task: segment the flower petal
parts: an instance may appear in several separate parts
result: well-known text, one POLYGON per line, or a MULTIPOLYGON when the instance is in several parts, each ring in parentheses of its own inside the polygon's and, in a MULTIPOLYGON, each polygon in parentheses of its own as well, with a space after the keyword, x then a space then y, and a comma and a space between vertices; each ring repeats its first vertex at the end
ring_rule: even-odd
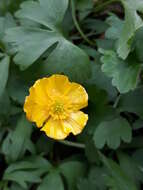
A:
POLYGON ((59 140, 61 140, 66 138, 68 134, 64 132, 62 125, 60 120, 55 120, 52 118, 50 118, 46 123, 42 129, 40 130, 43 131, 44 131, 48 137, 59 140))
POLYGON ((33 86, 33 87, 30 88, 30 96, 32 97, 33 101, 35 101, 37 104, 46 106, 46 105, 48 106, 51 100, 46 91, 46 87, 48 87, 49 82, 48 78, 45 78, 37 80, 33 86))
POLYGON ((63 120, 62 123, 65 133, 69 133, 68 134, 71 132, 75 135, 76 135, 82 132, 82 131, 86 124, 88 119, 88 115, 83 113, 84 112, 79 111, 77 112, 71 113, 69 118, 67 120, 63 120))
POLYGON ((63 75, 61 75, 55 74, 48 78, 49 80, 48 87, 47 85, 48 89, 47 87, 48 94, 49 93, 52 95, 56 95, 54 96, 58 95, 62 95, 63 96, 67 88, 68 90, 70 83, 68 79, 69 78, 63 75))
POLYGON ((26 98, 24 106, 24 110, 26 113, 26 115, 28 119, 29 120, 33 122, 36 122, 36 125, 39 127, 41 127, 46 120, 48 119, 49 115, 48 109, 47 111, 45 108, 45 107, 39 105, 34 102, 33 101, 31 96, 30 96, 26 97, 26 98))
POLYGON ((67 95, 72 103, 73 106, 75 110, 78 110, 83 108, 87 106, 88 104, 88 94, 87 94, 85 89, 79 84, 73 82, 73 83, 70 84, 70 88, 67 93, 67 95))

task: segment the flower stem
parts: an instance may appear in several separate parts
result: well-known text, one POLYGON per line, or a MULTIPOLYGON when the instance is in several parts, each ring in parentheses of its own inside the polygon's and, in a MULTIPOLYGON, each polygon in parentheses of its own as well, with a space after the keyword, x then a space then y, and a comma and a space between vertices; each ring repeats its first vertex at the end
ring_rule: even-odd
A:
POLYGON ((95 7, 94 11, 95 13, 99 12, 105 8, 109 5, 115 2, 119 2, 119 0, 109 0, 101 4, 96 7, 95 7))
POLYGON ((116 108, 118 105, 119 101, 121 97, 121 94, 120 94, 115 101, 113 105, 113 108, 116 108))
POLYGON ((76 17, 76 12, 74 0, 71 0, 72 15, 73 20, 76 28, 84 40, 88 43, 93 46, 94 45, 96 45, 90 40, 89 40, 80 27, 76 17))
POLYGON ((79 148, 85 149, 83 148, 85 148, 85 144, 74 142, 69 141, 65 140, 62 140, 58 141, 58 142, 65 145, 74 147, 79 148))

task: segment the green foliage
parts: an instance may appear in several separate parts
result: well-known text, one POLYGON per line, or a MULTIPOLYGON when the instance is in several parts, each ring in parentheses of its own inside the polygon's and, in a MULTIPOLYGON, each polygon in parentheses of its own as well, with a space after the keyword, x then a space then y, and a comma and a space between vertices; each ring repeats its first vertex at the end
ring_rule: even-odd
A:
POLYGON ((120 140, 124 140, 122 141, 129 143, 131 140, 131 128, 128 122, 124 119, 120 117, 118 117, 113 120, 107 121, 100 123, 96 130, 95 131, 93 139, 94 138, 95 145, 99 148, 103 148, 106 142, 109 147, 113 149, 117 149, 120 145, 120 140))
POLYGON ((15 130, 10 132, 7 136, 3 142, 2 149, 2 151, 5 155, 8 162, 12 162, 15 161, 23 156, 26 150, 28 150, 32 152, 32 153, 36 152, 34 151, 34 147, 30 139, 29 138, 31 134, 32 130, 31 125, 26 119, 25 116, 22 116, 19 120, 15 129, 15 130))
POLYGON ((45 177, 44 177, 43 181, 38 188, 38 190, 46 190, 47 188, 47 187, 52 190, 56 189, 63 190, 64 190, 64 185, 62 180, 61 177, 57 172, 54 171, 52 172, 45 177))
POLYGON ((51 167, 51 166, 48 161, 43 159, 43 158, 34 156, 36 157, 32 157, 19 162, 15 162, 15 163, 10 165, 6 170, 4 174, 4 175, 3 179, 6 180, 14 181, 16 182, 24 188, 27 188, 27 186, 26 182, 35 182, 37 183, 41 181, 40 176, 45 173, 48 172, 51 167))
POLYGON ((76 188, 76 186, 75 185, 78 180, 78 178, 83 177, 86 172, 86 167, 82 162, 74 161, 69 161, 71 162, 66 162, 60 165, 60 168, 59 168, 62 174, 67 181, 68 189, 71 190, 76 188))
POLYGON ((140 87, 138 88, 132 92, 130 92, 122 96, 121 97, 119 103, 119 108, 121 112, 126 112, 124 111, 134 113, 141 117, 142 119, 143 117, 143 108, 142 103, 143 91, 142 87, 140 87))
POLYGON ((131 48, 132 42, 136 32, 139 28, 143 26, 143 21, 138 13, 138 11, 141 12, 143 12, 143 2, 140 0, 133 0, 135 1, 129 0, 121 0, 122 3, 124 7, 125 11, 125 21, 121 35, 119 39, 117 51, 120 57, 124 59, 126 58, 131 50, 131 48))
POLYGON ((101 60, 103 63, 102 67, 102 71, 108 76, 113 78, 112 81, 113 86, 116 86, 118 90, 122 93, 125 93, 129 91, 129 90, 133 90, 136 88, 138 80, 139 72, 140 74, 140 69, 141 65, 137 63, 134 62, 137 60, 127 60, 126 62, 118 58, 115 52, 113 51, 107 50, 109 51, 100 50, 100 52, 104 55, 101 59, 101 60))
POLYGON ((63 72, 68 75, 73 79, 82 81, 88 77, 90 73, 90 69, 89 60, 86 54, 82 50, 75 46, 70 42, 63 36, 61 26, 64 15, 68 5, 68 0, 62 0, 60 3, 60 10, 59 7, 59 0, 42 1, 44 0, 37 2, 29 1, 25 2, 21 5, 21 9, 16 13, 16 16, 21 19, 27 19, 31 21, 35 22, 41 25, 41 26, 37 27, 32 27, 24 25, 19 27, 13 28, 7 31, 7 34, 5 38, 8 43, 14 43, 14 47, 17 53, 14 59, 15 63, 20 66, 22 70, 27 68, 34 62, 47 50, 54 45, 56 46, 47 58, 45 63, 47 72, 47 74, 50 74, 58 72, 63 72), (45 28, 45 30, 42 26, 42 24, 45 28), (78 74, 80 71, 80 75, 78 74))
POLYGON ((109 171, 110 174, 109 175, 106 180, 108 181, 108 185, 113 189, 118 190, 123 190, 121 189, 128 190, 137 190, 136 186, 132 180, 131 182, 131 178, 125 173, 124 172, 117 163, 114 162, 114 161, 107 158, 101 154, 100 153, 103 162, 105 166, 106 166, 109 171))
POLYGON ((0 117, 0 190, 117 190, 141 190, 143 182, 143 88, 143 47, 142 43, 143 39, 143 0, 29 0, 0 0, 0 117), (54 73, 64 74, 69 77, 71 81, 80 83, 85 87, 89 97, 88 107, 84 111, 88 114, 89 118, 87 125, 81 134, 77 136, 70 135, 65 141, 57 141, 49 138, 42 132, 36 128, 35 124, 28 121, 23 112, 23 107, 25 99, 29 92, 29 89, 37 79, 49 76, 54 73))
POLYGON ((2 96, 5 90, 6 84, 7 84, 9 69, 9 57, 8 56, 4 56, 0 61, 0 69, 1 73, 0 78, 0 98, 2 96))

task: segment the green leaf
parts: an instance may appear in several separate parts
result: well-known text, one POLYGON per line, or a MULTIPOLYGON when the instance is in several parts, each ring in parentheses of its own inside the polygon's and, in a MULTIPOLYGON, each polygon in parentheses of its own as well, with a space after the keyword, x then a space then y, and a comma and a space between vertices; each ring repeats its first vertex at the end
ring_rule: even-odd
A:
POLYGON ((68 5, 68 0, 61 0, 59 8, 59 0, 49 0, 51 1, 43 0, 39 0, 39 2, 31 1, 25 2, 21 5, 21 9, 17 12, 16 16, 21 19, 27 19, 40 24, 44 26, 44 29, 42 26, 38 28, 38 27, 22 26, 14 28, 8 30, 6 35, 5 40, 11 44, 17 54, 14 58, 15 63, 20 66, 21 70, 23 70, 27 68, 46 52, 49 48, 53 47, 49 55, 46 60, 43 64, 46 65, 47 74, 59 73, 63 73, 63 72, 67 75, 72 79, 79 81, 83 81, 89 77, 90 73, 90 66, 89 59, 86 53, 66 39, 64 37, 61 31, 62 31, 61 27, 63 18, 67 9, 68 5))
POLYGON ((11 190, 24 190, 26 189, 21 187, 21 186, 16 183, 12 183, 11 188, 11 190))
MULTIPOLYGON (((90 85, 95 85, 99 88, 105 90, 108 94, 110 100, 116 97, 117 93, 116 89, 112 86, 110 78, 105 75, 101 70, 101 68, 97 61, 95 60, 96 62, 97 63, 92 63, 92 72, 91 76, 87 82, 90 85)), ((97 59, 98 59, 99 55, 94 58, 97 59)))
POLYGON ((119 101, 118 105, 120 112, 129 112, 134 113, 141 117, 143 120, 143 103, 142 99, 143 95, 143 88, 142 86, 138 88, 132 92, 130 92, 122 96, 121 97, 119 101))
POLYGON ((44 178, 42 182, 39 186, 37 190, 48 190, 46 189, 52 190, 56 190, 56 189, 60 190, 64 190, 64 186, 61 176, 57 173, 59 172, 53 171, 45 177, 44 178))
POLYGON ((103 49, 108 50, 115 49, 115 40, 107 39, 103 39, 105 38, 101 39, 100 38, 96 40, 97 46, 99 50, 100 48, 103 49))
POLYGON ((101 53, 103 53, 103 55, 101 58, 102 63, 103 61, 102 70, 108 77, 112 77, 112 82, 113 86, 116 86, 120 93, 126 93, 131 90, 133 90, 136 88, 138 81, 141 65, 137 63, 137 61, 133 59, 126 60, 126 62, 118 58, 115 52, 110 50, 101 50, 100 48, 101 53))
POLYGON ((77 3, 77 9, 79 9, 81 11, 85 11, 87 9, 92 9, 94 2, 91 0, 78 0, 77 3))
POLYGON ((107 143, 108 146, 113 149, 117 149, 120 145, 120 141, 122 140, 127 143, 131 142, 132 137, 131 128, 128 122, 124 118, 120 117, 114 119, 113 120, 101 122, 96 129, 94 135, 94 140, 95 144, 99 149, 103 148, 106 143, 107 143))
POLYGON ((31 124, 27 121, 24 115, 18 120, 18 122, 15 131, 10 132, 7 136, 3 142, 2 147, 2 151, 5 155, 8 162, 15 161, 23 156, 26 150, 30 148, 26 145, 30 145, 28 143, 29 140, 30 142, 31 131, 32 133, 32 128, 31 124))
POLYGON ((104 190, 106 189, 104 177, 105 176, 107 172, 105 167, 93 167, 93 165, 89 172, 88 178, 91 184, 95 184, 93 185, 99 190, 104 190))
POLYGON ((3 94, 4 93, 8 78, 9 70, 9 65, 10 61, 9 56, 7 56, 7 55, 3 57, 0 61, 0 99, 3 94))
POLYGON ((85 130, 87 130, 87 131, 90 135, 94 135, 93 134, 100 123, 104 121, 112 120, 116 117, 118 116, 118 115, 115 109, 113 109, 113 107, 106 105, 100 107, 99 105, 96 110, 96 105, 92 104, 90 105, 89 103, 89 120, 87 124, 87 126, 85 130))
POLYGON ((8 13, 4 16, 6 17, 0 17, 0 29, 1 33, 0 34, 0 41, 3 40, 5 33, 6 30, 8 29, 16 26, 15 20, 13 18, 11 14, 8 13))
POLYGON ((114 185, 112 189, 115 190, 137 190, 137 188, 133 181, 131 181, 131 180, 127 174, 123 171, 117 163, 110 159, 107 159, 104 155, 100 153, 101 158, 104 164, 107 168, 109 171, 111 176, 110 181, 111 182, 112 180, 112 184, 110 185, 114 185))
POLYGON ((125 11, 125 21, 122 32, 121 33, 118 43, 117 51, 120 57, 124 59, 126 59, 126 58, 131 50, 131 48, 132 42, 136 32, 139 28, 143 26, 143 21, 138 13, 138 11, 143 13, 143 1, 141 0, 121 0, 122 3, 124 7, 125 11))
POLYGON ((16 15, 18 18, 22 18, 32 20, 41 24, 42 24, 47 27, 51 29, 56 29, 60 26, 63 19, 66 11, 68 7, 68 0, 61 0, 60 3, 60 7, 59 5, 59 1, 57 0, 47 0, 49 1, 43 0, 39 0, 39 2, 31 1, 25 2, 21 4, 21 10, 19 10, 16 14, 16 15))
POLYGON ((37 183, 41 182, 41 180, 39 176, 37 175, 39 174, 38 171, 29 171, 31 172, 23 171, 17 171, 13 172, 9 174, 5 174, 4 176, 4 180, 14 181, 21 185, 23 188, 27 189, 27 185, 26 182, 37 183))
POLYGON ((83 23, 83 27, 86 29, 92 30, 94 36, 94 34, 100 34, 104 33, 107 29, 108 28, 108 24, 107 24, 103 21, 99 19, 89 18, 88 18, 84 20, 83 23))
POLYGON ((105 35, 105 37, 109 39, 115 40, 119 39, 120 35, 121 35, 121 31, 122 31, 124 24, 123 26, 124 22, 115 15, 113 13, 111 16, 106 19, 106 23, 107 23, 111 26, 106 30, 105 35))
POLYGON ((139 187, 141 181, 142 183, 143 181, 143 173, 141 172, 139 164, 136 162, 129 156, 122 153, 118 153, 118 157, 119 159, 120 165, 124 172, 127 173, 127 174, 134 183, 139 187))
POLYGON ((24 170, 33 170, 37 169, 39 170, 39 174, 40 173, 48 172, 51 168, 52 167, 50 163, 48 162, 50 161, 48 161, 42 157, 38 156, 29 156, 31 157, 27 157, 20 161, 18 161, 9 165, 10 166, 6 169, 5 173, 8 174, 9 174, 15 171, 24 170))
POLYGON ((17 103, 21 104, 22 106, 24 103, 24 101, 27 94, 28 96, 28 91, 29 87, 27 85, 23 79, 22 81, 22 78, 19 73, 15 73, 14 71, 11 73, 10 74, 7 87, 8 93, 11 99, 17 103))
POLYGON ((66 162, 60 165, 59 168, 61 173, 65 178, 67 182, 68 186, 68 190, 72 190, 75 189, 76 185, 77 182, 80 177, 84 176, 84 175, 86 171, 86 165, 85 167, 84 163, 76 161, 69 161, 67 162, 66 162))
POLYGON ((92 182, 85 178, 86 179, 81 179, 78 184, 78 190, 88 190, 86 189, 91 190, 98 190, 96 187, 94 182, 92 182))
POLYGON ((79 11, 79 19, 82 20, 89 14, 90 14, 91 11, 94 5, 94 2, 91 0, 79 0, 74 2, 76 2, 76 7, 79 11))
POLYGON ((38 157, 34 156, 36 157, 30 157, 24 160, 19 162, 15 162, 15 163, 10 165, 5 171, 3 178, 4 180, 8 180, 16 182, 24 188, 27 189, 27 182, 36 183, 37 183, 41 181, 40 176, 47 172, 51 169, 51 165, 48 161, 43 158, 39 156, 38 157))
POLYGON ((141 63, 142 61, 143 63, 143 52, 142 54, 143 50, 143 44, 141 43, 143 40, 143 27, 142 27, 136 32, 136 36, 135 37, 133 47, 134 45, 135 52, 137 56, 137 57, 141 63))

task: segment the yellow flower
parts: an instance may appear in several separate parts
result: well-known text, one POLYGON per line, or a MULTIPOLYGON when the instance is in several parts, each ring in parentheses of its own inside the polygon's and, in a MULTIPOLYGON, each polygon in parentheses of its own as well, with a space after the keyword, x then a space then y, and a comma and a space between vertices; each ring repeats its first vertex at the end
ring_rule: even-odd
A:
POLYGON ((40 127, 46 134, 48 136, 55 139, 63 139, 67 137, 71 132, 75 135, 80 134, 86 124, 88 119, 88 115, 79 110, 87 106, 88 104, 88 96, 84 88, 80 85, 74 82, 70 82, 66 76, 62 75, 55 74, 50 77, 41 79, 36 81, 34 85, 30 89, 30 95, 26 97, 24 106, 24 110, 29 121, 36 122, 37 127, 40 127))

